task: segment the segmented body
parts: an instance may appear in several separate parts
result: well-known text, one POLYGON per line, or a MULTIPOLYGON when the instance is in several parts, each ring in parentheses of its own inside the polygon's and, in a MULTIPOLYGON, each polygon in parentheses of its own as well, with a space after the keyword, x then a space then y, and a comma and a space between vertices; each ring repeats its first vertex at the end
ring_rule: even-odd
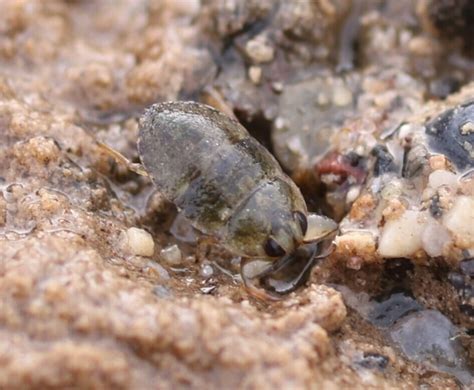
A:
POLYGON ((283 171, 273 156, 236 121, 208 106, 192 102, 170 102, 152 105, 141 118, 138 148, 144 166, 157 188, 182 211, 198 230, 216 237, 227 247, 235 253, 250 257, 266 256, 263 246, 270 236, 276 237, 286 253, 292 252, 302 240, 304 233, 293 215, 295 211, 307 215, 306 205, 298 188, 283 171))

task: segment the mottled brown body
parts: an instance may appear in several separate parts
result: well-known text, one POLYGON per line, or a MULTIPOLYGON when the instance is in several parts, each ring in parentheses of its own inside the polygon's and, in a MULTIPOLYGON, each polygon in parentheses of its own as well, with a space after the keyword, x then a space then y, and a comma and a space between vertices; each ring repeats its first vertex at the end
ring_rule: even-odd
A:
POLYGON ((268 256, 264 249, 269 237, 273 238, 286 253, 291 253, 302 242, 304 234, 303 228, 295 216, 295 212, 307 215, 306 205, 299 190, 289 177, 285 175, 275 158, 261 145, 236 121, 208 106, 192 102, 170 102, 152 105, 141 118, 138 146, 143 165, 157 187, 193 224, 198 230, 216 237, 229 249, 235 253, 247 257, 268 256))

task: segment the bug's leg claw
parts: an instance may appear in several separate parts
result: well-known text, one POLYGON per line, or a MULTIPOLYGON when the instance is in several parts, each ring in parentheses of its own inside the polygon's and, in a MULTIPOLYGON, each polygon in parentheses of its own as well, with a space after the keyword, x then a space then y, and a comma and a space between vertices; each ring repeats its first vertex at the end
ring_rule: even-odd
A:
POLYGON ((206 260, 210 252, 210 250, 211 246, 216 245, 216 241, 213 237, 207 236, 199 236, 196 251, 196 259, 197 263, 201 263, 205 260, 206 260))
POLYGON ((315 259, 321 259, 325 258, 329 256, 335 251, 336 247, 336 245, 332 242, 331 242, 326 246, 325 246, 322 248, 320 253, 315 256, 315 259))
POLYGON ((246 259, 242 259, 240 271, 241 276, 245 289, 249 295, 258 300, 266 302, 273 301, 278 301, 282 299, 282 297, 270 293, 263 288, 259 287, 254 283, 260 279, 260 274, 250 276, 245 273, 245 265, 246 263, 253 260, 246 259))
POLYGON ((243 277, 245 289, 249 295, 258 300, 266 302, 275 302, 279 301, 283 299, 283 297, 272 294, 271 294, 264 289, 258 287, 248 279, 244 277, 243 277))

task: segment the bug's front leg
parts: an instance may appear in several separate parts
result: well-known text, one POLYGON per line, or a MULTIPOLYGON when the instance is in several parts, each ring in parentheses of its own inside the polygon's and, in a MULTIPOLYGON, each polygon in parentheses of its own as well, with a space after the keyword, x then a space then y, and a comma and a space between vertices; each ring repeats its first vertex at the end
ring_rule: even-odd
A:
POLYGON ((215 237, 203 235, 198 237, 196 251, 195 250, 196 256, 196 260, 198 263, 202 263, 203 261, 207 259, 213 246, 218 245, 218 241, 215 237))
POLYGON ((248 294, 259 301, 272 302, 281 300, 283 297, 271 293, 263 287, 258 286, 263 276, 267 275, 268 271, 271 273, 274 267, 274 263, 268 261, 258 260, 250 258, 243 258, 241 261, 241 266, 240 271, 244 286, 248 294))

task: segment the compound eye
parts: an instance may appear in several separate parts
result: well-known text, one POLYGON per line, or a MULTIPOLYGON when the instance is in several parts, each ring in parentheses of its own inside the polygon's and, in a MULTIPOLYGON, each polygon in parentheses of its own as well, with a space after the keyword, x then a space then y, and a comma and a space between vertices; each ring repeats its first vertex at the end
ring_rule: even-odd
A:
POLYGON ((266 254, 270 257, 280 257, 284 255, 285 255, 285 251, 273 238, 269 238, 266 242, 264 248, 266 254))
POLYGON ((294 217, 298 222, 301 228, 303 236, 306 234, 308 226, 307 218, 306 217, 303 213, 299 211, 295 211, 294 213, 294 217))

